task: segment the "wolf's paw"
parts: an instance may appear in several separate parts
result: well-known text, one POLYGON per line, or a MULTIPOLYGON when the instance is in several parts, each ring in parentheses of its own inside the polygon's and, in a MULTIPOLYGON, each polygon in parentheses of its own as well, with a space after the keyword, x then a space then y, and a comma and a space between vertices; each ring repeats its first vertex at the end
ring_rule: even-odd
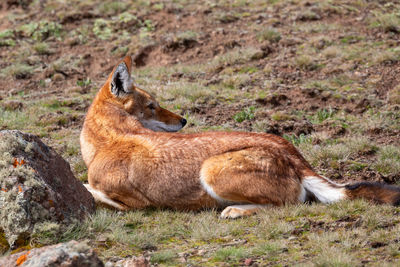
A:
POLYGON ((232 205, 234 206, 229 206, 224 209, 221 214, 220 217, 224 219, 233 219, 245 216, 249 216, 255 214, 259 211, 262 206, 260 205, 232 205))
POLYGON ((243 211, 237 208, 230 206, 229 206, 223 210, 220 216, 221 218, 226 219, 230 218, 232 219, 237 218, 243 216, 243 211))

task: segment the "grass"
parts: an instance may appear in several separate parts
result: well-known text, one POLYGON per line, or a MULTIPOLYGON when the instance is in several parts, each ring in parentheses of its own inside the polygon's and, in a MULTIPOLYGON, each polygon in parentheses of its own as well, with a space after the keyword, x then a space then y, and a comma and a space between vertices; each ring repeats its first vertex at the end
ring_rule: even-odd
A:
POLYGON ((99 7, 99 11, 107 15, 114 15, 122 13, 128 9, 129 8, 129 4, 126 3, 121 1, 111 1, 113 2, 108 2, 102 3, 99 7))
POLYGON ((380 149, 377 156, 377 160, 373 165, 376 170, 384 175, 398 175, 400 172, 400 148, 396 146, 394 146, 388 145, 390 146, 385 146, 380 149))
POLYGON ((279 112, 276 112, 271 115, 271 119, 275 121, 281 122, 284 121, 292 119, 290 115, 283 112, 277 111, 279 112))
POLYGON ((389 91, 387 95, 387 99, 390 104, 400 104, 400 86, 396 86, 396 87, 389 91))
POLYGON ((112 35, 112 31, 111 24, 110 22, 104 19, 97 19, 94 23, 93 29, 93 33, 100 39, 102 40, 106 40, 110 39, 112 35))
POLYGON ((249 255, 243 248, 232 247, 228 247, 226 248, 222 248, 217 250, 214 254, 212 260, 218 262, 230 262, 235 263, 233 262, 238 262, 246 256, 249 255))
POLYGON ((400 33, 400 27, 399 29, 400 21, 400 16, 396 13, 385 13, 385 14, 378 12, 376 12, 373 19, 371 20, 370 25, 373 27, 378 27, 387 32, 389 32, 400 33))
POLYGON ((48 44, 43 42, 40 42, 36 43, 33 47, 33 49, 40 55, 47 55, 51 53, 49 52, 51 52, 48 44))
POLYGON ((312 56, 306 55, 301 55, 295 58, 295 64, 301 69, 307 71, 312 71, 318 69, 320 66, 312 56))
MULTIPOLYGON (((103 244, 99 249, 101 255, 124 255, 129 247, 130 254, 139 255, 145 251, 150 254, 152 264, 178 265, 179 253, 184 254, 187 264, 224 263, 241 264, 248 258, 261 265, 272 264, 293 264, 297 263, 312 264, 334 264, 338 266, 345 264, 359 264, 359 258, 368 255, 380 258, 383 253, 397 253, 393 248, 400 229, 397 225, 381 227, 392 220, 393 212, 399 212, 398 208, 371 205, 363 201, 354 201, 327 205, 315 204, 271 208, 255 216, 244 219, 232 220, 220 220, 216 211, 205 211, 197 213, 170 211, 133 211, 121 213, 100 209, 90 218, 81 224, 75 225, 60 235, 62 240, 90 238, 92 246, 103 244), (369 244, 383 240, 387 245, 379 249, 373 249, 369 244), (198 232, 202 229, 208 229, 199 236, 198 232)), ((35 238, 36 245, 54 242, 61 239, 48 233, 46 238, 35 238)))
POLYGON ((198 33, 193 31, 188 30, 190 31, 185 31, 180 33, 176 35, 176 39, 179 41, 189 41, 194 40, 195 42, 198 38, 198 33))
POLYGON ((281 35, 277 30, 270 28, 268 29, 264 29, 257 33, 256 36, 258 41, 261 42, 263 41, 278 42, 281 40, 281 35))
POLYGON ((177 255, 173 251, 167 250, 166 251, 158 252, 154 253, 151 258, 151 263, 154 264, 156 263, 161 264, 172 263, 174 259, 177 255))
POLYGON ((0 71, 0 75, 3 77, 12 77, 16 79, 26 79, 32 76, 32 75, 34 71, 34 67, 23 63, 16 63, 14 64, 9 66, 5 68, 0 71))
POLYGON ((302 134, 298 135, 300 136, 290 135, 284 135, 283 137, 287 140, 289 141, 296 146, 298 146, 302 144, 311 144, 312 142, 312 138, 313 137, 302 134))

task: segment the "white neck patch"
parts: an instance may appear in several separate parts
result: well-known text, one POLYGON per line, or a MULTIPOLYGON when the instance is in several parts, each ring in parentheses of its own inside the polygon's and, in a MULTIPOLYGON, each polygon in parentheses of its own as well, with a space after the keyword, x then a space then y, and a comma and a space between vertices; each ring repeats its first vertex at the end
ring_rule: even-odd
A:
POLYGON ((150 119, 152 120, 140 120, 140 121, 144 127, 150 129, 154 131, 163 132, 176 132, 183 128, 183 127, 181 124, 177 125, 169 125, 159 121, 150 119))

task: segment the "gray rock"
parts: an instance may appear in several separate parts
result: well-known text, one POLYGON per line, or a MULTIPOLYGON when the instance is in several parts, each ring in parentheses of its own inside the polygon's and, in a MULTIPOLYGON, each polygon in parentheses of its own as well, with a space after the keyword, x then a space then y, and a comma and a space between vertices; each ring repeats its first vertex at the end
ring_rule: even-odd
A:
POLYGON ((28 267, 53 267, 57 266, 70 267, 103 267, 104 265, 97 255, 87 244, 75 241, 71 241, 66 243, 61 243, 56 245, 33 249, 8 256, 0 258, 0 266, 15 267, 13 266, 28 267))
POLYGON ((250 56, 251 60, 256 60, 264 58, 269 54, 262 50, 255 50, 257 51, 253 52, 254 53, 250 56))
POLYGON ((28 239, 32 233, 51 230, 55 231, 62 226, 78 220, 84 219, 86 215, 95 211, 95 204, 93 198, 80 181, 75 178, 67 162, 51 148, 47 146, 36 136, 15 131, 0 131, 0 230, 4 231, 7 240, 12 248, 28 239))

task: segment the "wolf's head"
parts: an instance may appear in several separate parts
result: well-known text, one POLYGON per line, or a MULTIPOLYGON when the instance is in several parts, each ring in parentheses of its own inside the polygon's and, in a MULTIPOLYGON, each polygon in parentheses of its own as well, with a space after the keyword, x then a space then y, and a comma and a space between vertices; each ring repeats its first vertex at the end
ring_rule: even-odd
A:
POLYGON ((114 68, 102 90, 106 90, 109 92, 106 92, 108 96, 107 101, 114 104, 136 118, 144 127, 155 131, 174 132, 178 131, 185 126, 187 121, 182 117, 163 108, 159 104, 153 96, 145 91, 135 86, 131 77, 131 69, 132 61, 129 55, 114 68))

